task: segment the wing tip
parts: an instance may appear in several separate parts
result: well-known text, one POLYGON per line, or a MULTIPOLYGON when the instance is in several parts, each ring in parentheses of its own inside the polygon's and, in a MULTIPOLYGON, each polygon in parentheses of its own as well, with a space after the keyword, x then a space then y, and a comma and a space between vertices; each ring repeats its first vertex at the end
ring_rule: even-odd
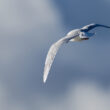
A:
POLYGON ((46 83, 46 79, 43 78, 43 83, 45 84, 46 83))
POLYGON ((47 78, 44 74, 43 78, 43 82, 45 85, 47 78))
POLYGON ((50 67, 46 66, 45 65, 43 77, 43 81, 45 84, 49 73, 50 67))

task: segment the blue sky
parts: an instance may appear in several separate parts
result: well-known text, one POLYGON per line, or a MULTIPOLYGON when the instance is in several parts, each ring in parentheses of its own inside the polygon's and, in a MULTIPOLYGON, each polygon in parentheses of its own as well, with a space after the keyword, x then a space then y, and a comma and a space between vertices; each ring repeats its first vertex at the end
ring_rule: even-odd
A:
POLYGON ((0 110, 55 110, 68 110, 66 109, 73 110, 109 110, 110 106, 110 66, 110 57, 109 59, 110 54, 109 50, 110 46, 110 31, 107 29, 98 28, 92 32, 97 32, 96 36, 87 41, 81 42, 70 43, 66 46, 64 45, 60 50, 57 55, 53 64, 46 84, 43 84, 42 79, 44 64, 46 55, 48 50, 52 43, 57 41, 60 38, 64 36, 69 31, 73 29, 78 28, 93 22, 108 25, 110 26, 110 17, 109 13, 110 7, 110 2, 107 0, 73 0, 36 0, 9 0, 0 0, 0 12, 1 16, 0 21, 0 52, 1 50, 0 59, 0 110))

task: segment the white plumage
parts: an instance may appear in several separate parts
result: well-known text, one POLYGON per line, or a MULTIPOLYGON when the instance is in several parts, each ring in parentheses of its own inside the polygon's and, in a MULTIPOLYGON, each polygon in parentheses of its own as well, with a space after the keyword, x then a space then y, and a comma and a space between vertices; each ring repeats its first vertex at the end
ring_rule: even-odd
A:
POLYGON ((95 34, 96 33, 89 33, 89 31, 96 27, 101 27, 110 28, 109 26, 102 25, 98 24, 90 24, 85 26, 82 28, 73 30, 68 33, 67 34, 67 35, 56 42, 57 43, 52 44, 52 45, 49 50, 46 58, 44 70, 43 81, 45 83, 47 79, 51 66, 54 60, 56 54, 58 50, 62 44, 67 43, 70 41, 78 41, 87 40, 95 34))

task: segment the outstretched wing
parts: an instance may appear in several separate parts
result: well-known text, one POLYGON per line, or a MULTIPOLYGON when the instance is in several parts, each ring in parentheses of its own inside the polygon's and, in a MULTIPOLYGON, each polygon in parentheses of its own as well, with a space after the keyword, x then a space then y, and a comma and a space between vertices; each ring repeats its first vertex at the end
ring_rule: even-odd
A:
POLYGON ((91 30, 96 27, 101 27, 110 28, 109 26, 98 24, 93 24, 95 23, 87 25, 82 28, 81 27, 81 31, 87 32, 91 30))
POLYGON ((67 36, 59 40, 51 46, 49 50, 46 58, 44 70, 43 81, 45 83, 47 78, 52 64, 54 60, 56 54, 61 45, 67 42, 72 38, 74 37, 67 37, 67 36))

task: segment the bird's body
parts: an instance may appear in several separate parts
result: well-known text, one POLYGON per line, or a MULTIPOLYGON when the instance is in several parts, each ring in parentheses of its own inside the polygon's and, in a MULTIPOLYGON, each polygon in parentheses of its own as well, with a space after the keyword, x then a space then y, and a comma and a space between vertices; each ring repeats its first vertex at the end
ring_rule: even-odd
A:
POLYGON ((76 36, 69 41, 81 41, 81 38, 79 36, 80 29, 74 29, 76 30, 72 30, 66 34, 68 35, 66 36, 76 36))
POLYGON ((101 27, 110 28, 109 26, 102 25, 98 24, 91 24, 87 25, 79 29, 75 29, 71 31, 68 33, 67 34, 67 35, 56 42, 57 43, 52 44, 52 45, 49 50, 46 58, 44 70, 43 81, 45 83, 50 70, 52 64, 54 60, 56 54, 59 48, 62 44, 67 43, 70 41, 73 41, 71 42, 76 41, 80 41, 87 40, 95 34, 96 33, 90 33, 89 31, 96 27, 101 27))

